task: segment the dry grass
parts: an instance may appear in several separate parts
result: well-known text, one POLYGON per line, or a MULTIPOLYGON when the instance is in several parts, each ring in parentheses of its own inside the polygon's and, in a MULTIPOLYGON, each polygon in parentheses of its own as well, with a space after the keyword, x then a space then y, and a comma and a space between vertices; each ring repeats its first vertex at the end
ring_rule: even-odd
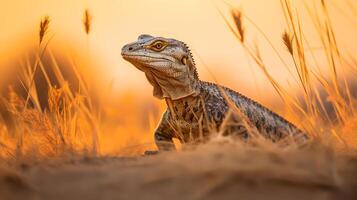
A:
MULTIPOLYGON (((242 196, 253 198, 272 197, 277 193, 281 194, 280 199, 309 197, 317 199, 323 197, 352 197, 355 192, 351 189, 357 185, 354 179, 357 175, 355 147, 357 146, 356 125, 356 97, 352 97, 347 78, 339 71, 353 71, 355 78, 357 66, 355 59, 341 49, 337 43, 326 2, 322 1, 314 2, 314 9, 306 5, 306 9, 314 23, 329 69, 329 74, 323 74, 308 57, 314 57, 313 52, 307 50, 310 42, 305 37, 301 19, 289 0, 280 0, 287 24, 286 30, 282 35, 282 42, 286 47, 293 65, 289 66, 284 61, 284 66, 295 71, 300 90, 298 94, 292 92, 272 76, 256 43, 250 43, 244 26, 246 17, 239 10, 231 8, 232 24, 228 18, 224 17, 225 22, 237 39, 269 81, 284 102, 284 108, 294 122, 312 136, 312 143, 300 148, 293 142, 272 143, 259 136, 256 130, 248 129, 255 137, 251 143, 241 143, 220 136, 223 130, 228 127, 226 120, 220 130, 211 129, 217 136, 208 144, 198 146, 184 145, 182 152, 165 154, 155 157, 143 158, 139 157, 129 158, 108 157, 107 147, 114 144, 116 139, 123 140, 123 136, 116 138, 118 134, 111 134, 109 139, 104 139, 103 134, 116 133, 145 132, 152 133, 164 107, 159 104, 150 104, 148 110, 157 112, 143 117, 143 110, 149 105, 140 102, 141 107, 123 107, 121 113, 112 113, 113 107, 101 107, 94 105, 88 84, 83 75, 74 63, 70 66, 74 72, 76 81, 79 85, 78 89, 74 90, 64 76, 54 56, 47 48, 47 44, 40 49, 34 63, 26 62, 19 77, 22 88, 27 92, 25 98, 10 88, 7 96, 1 98, 0 112, 8 117, 0 125, 0 164, 18 168, 21 173, 0 169, 0 184, 8 187, 5 193, 10 196, 13 194, 11 187, 20 188, 23 193, 19 194, 34 198, 41 197, 49 199, 66 198, 71 194, 73 199, 85 198, 90 199, 103 198, 104 192, 126 198, 122 191, 129 191, 132 197, 138 197, 138 194, 146 194, 150 197, 164 198, 177 193, 177 199, 184 197, 195 199, 221 197, 232 198, 238 189, 242 196), (39 72, 45 78, 49 91, 40 91, 36 86, 35 74, 39 72), (40 93, 48 93, 48 106, 44 108, 39 100, 40 93), (46 51, 51 59, 51 66, 44 66, 42 59, 46 51), (42 167, 52 169, 53 165, 59 169, 54 172, 42 171, 42 167), (333 114, 326 109, 326 101, 333 106, 333 114), (83 179, 91 190, 82 191, 83 179), (71 178, 74 173, 82 177, 73 182, 71 178), (54 73, 54 78, 48 72, 49 67, 54 73), (326 100, 322 97, 322 93, 327 94, 326 100), (103 178, 96 175, 107 173, 103 178), (106 188, 98 192, 97 187, 106 188), (59 166, 70 164, 69 168, 59 166)), ((151 136, 144 141, 137 138, 125 138, 126 144, 121 143, 120 152, 111 152, 122 156, 137 155, 154 146, 151 136)), ((46 17, 40 22, 40 46, 49 29, 50 19, 46 17)), ((86 34, 90 35, 92 14, 85 9, 83 23, 86 34)), ((122 104, 129 105, 138 97, 134 95, 112 105, 122 104)), ((242 124, 249 128, 245 119, 242 124)))
POLYGON ((40 23, 39 36, 39 44, 41 44, 44 38, 47 33, 49 28, 50 20, 49 16, 45 16, 41 21, 40 23))
MULTIPOLYGON (((103 123, 98 112, 102 108, 95 108, 90 97, 88 85, 74 64, 71 66, 80 85, 78 91, 73 91, 64 77, 54 57, 51 56, 52 63, 51 67, 55 74, 55 79, 60 85, 54 85, 52 79, 48 74, 41 60, 47 49, 47 44, 39 51, 39 55, 33 65, 27 63, 20 78, 23 89, 27 92, 27 96, 24 100, 14 92, 10 90, 7 99, 1 98, 7 108, 11 121, 17 125, 5 124, 1 130, 3 139, 1 145, 7 151, 1 151, 14 160, 28 152, 39 152, 40 157, 61 155, 67 152, 89 152, 94 155, 100 152, 99 147, 100 127, 103 123), (44 76, 48 86, 48 108, 43 109, 40 104, 37 90, 34 85, 37 69, 44 76), (8 138, 8 133, 16 134, 8 138), (32 147, 39 150, 34 151, 32 147)), ((346 80, 343 74, 338 75, 336 67, 344 67, 350 65, 343 65, 343 61, 347 59, 341 52, 338 47, 328 11, 324 2, 316 3, 315 8, 318 12, 305 5, 314 23, 329 64, 330 72, 327 77, 318 71, 313 71, 314 67, 306 58, 306 47, 308 43, 307 38, 304 38, 303 29, 298 15, 288 0, 282 0, 281 3, 288 26, 282 36, 282 40, 295 64, 287 67, 294 68, 302 90, 303 101, 299 100, 299 97, 291 93, 269 73, 269 67, 265 65, 257 44, 250 45, 247 39, 244 24, 244 13, 231 7, 231 14, 234 22, 234 26, 225 18, 225 22, 241 44, 265 75, 285 103, 285 107, 293 116, 293 121, 303 121, 299 126, 316 138, 329 138, 329 144, 332 137, 341 146, 348 147, 349 143, 340 131, 349 129, 345 127, 355 120, 355 101, 352 96, 346 80), (331 119, 325 107, 326 100, 321 99, 321 89, 327 94, 330 102, 333 106, 336 119, 331 119)), ((40 45, 49 29, 50 19, 47 15, 41 20, 39 29, 40 45)), ((90 34, 92 16, 87 8, 84 13, 83 22, 85 33, 90 34)), ((211 130, 219 135, 226 128, 224 124, 221 130, 211 130)), ((148 129, 153 130, 155 126, 153 122, 148 129)), ((139 145, 133 145, 134 149, 139 145)))
MULTIPOLYGON (((62 158, 82 155, 97 155, 99 142, 98 143, 99 122, 97 112, 92 103, 87 85, 81 74, 74 64, 71 65, 78 87, 78 91, 74 91, 70 84, 65 78, 60 67, 51 51, 47 52, 52 62, 49 66, 44 66, 42 60, 47 50, 48 41, 44 47, 40 48, 34 64, 27 62, 22 66, 20 75, 18 74, 18 82, 22 88, 27 93, 25 97, 15 92, 10 85, 7 97, 2 97, 2 103, 6 107, 2 109, 2 115, 7 116, 8 120, 1 124, 0 138, 2 142, 0 154, 0 157, 9 163, 28 162, 35 162, 39 160, 51 158, 62 158), (37 88, 36 77, 40 76, 44 77, 48 90, 43 92, 37 88), (46 94, 48 97, 45 108, 41 104, 39 96, 46 94), (49 69, 53 74, 48 74, 49 69)), ((39 31, 41 44, 49 28, 50 20, 48 16, 41 20, 39 31)))
POLYGON ((83 23, 86 34, 89 35, 89 34, 91 30, 92 16, 89 10, 87 8, 84 13, 83 19, 83 23))
POLYGON ((315 137, 326 137, 326 135, 332 135, 337 140, 339 144, 346 147, 351 141, 346 141, 339 132, 342 128, 346 128, 348 121, 353 121, 356 117, 355 113, 356 105, 351 93, 345 73, 338 74, 338 68, 350 68, 339 71, 353 70, 354 67, 351 68, 343 62, 346 59, 341 52, 336 41, 328 10, 324 1, 318 2, 314 2, 314 10, 307 5, 305 5, 314 24, 322 46, 328 64, 329 72, 327 76, 320 71, 316 71, 316 66, 308 59, 306 54, 312 54, 311 57, 315 58, 314 53, 307 50, 310 45, 308 39, 304 37, 304 32, 298 12, 292 6, 290 0, 282 0, 281 3, 288 27, 287 31, 282 34, 282 41, 286 47, 293 61, 294 65, 288 68, 295 68, 295 74, 299 79, 299 85, 303 95, 303 101, 299 101, 299 96, 290 92, 269 73, 269 66, 266 66, 259 51, 257 44, 251 45, 246 41, 242 40, 244 37, 243 18, 239 12, 233 9, 232 14, 233 21, 236 28, 224 17, 226 23, 256 64, 261 69, 282 99, 286 106, 287 111, 293 114, 293 121, 300 121, 305 118, 304 123, 298 123, 302 128, 315 137), (333 113, 328 113, 326 107, 326 100, 333 105, 333 113), (326 92, 328 100, 322 99, 321 94, 326 92), (332 119, 331 116, 336 116, 336 119, 332 119))
MULTIPOLYGON (((13 162, 20 161, 33 161, 40 159, 62 157, 85 153, 92 155, 96 155, 98 142, 97 141, 97 122, 90 107, 90 101, 86 100, 81 92, 74 95, 64 80, 59 88, 51 85, 48 92, 48 108, 42 109, 38 98, 38 94, 36 90, 30 91, 30 103, 26 104, 25 100, 21 99, 17 94, 10 90, 9 99, 6 103, 8 106, 8 113, 16 123, 15 127, 8 126, 7 129, 14 128, 16 135, 12 137, 8 137, 6 133, 2 133, 2 141, 6 141, 6 146, 1 152, 5 159, 13 162)), ((22 81, 26 90, 30 84, 29 79, 22 81)), ((29 73, 23 77, 31 77, 29 73)), ((47 77, 48 84, 51 84, 49 78, 47 77)))

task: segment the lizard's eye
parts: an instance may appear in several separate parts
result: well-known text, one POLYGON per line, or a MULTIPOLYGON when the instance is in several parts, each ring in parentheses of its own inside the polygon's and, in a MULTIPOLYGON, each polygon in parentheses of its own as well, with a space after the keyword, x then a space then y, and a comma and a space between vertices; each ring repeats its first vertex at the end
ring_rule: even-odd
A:
POLYGON ((160 49, 161 49, 163 45, 161 43, 157 43, 156 45, 155 43, 155 48, 160 49))
POLYGON ((166 45, 167 44, 162 41, 158 41, 156 42, 151 45, 150 44, 151 49, 155 51, 159 51, 163 50, 166 46, 166 45))

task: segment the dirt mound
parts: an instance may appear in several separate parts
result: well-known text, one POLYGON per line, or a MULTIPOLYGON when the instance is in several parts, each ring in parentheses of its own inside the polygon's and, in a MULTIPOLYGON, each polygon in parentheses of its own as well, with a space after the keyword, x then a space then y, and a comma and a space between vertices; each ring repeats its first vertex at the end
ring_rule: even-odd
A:
POLYGON ((37 164, 21 172, 21 176, 16 173, 1 179, 1 184, 6 185, 7 189, 0 189, 15 199, 22 199, 21 193, 33 195, 34 190, 40 199, 84 199, 88 200, 107 199, 221 199, 334 199, 355 199, 357 195, 353 188, 357 187, 357 157, 333 153, 328 150, 295 149, 278 151, 274 149, 270 150, 251 147, 241 147, 237 145, 204 145, 195 150, 179 152, 165 153, 153 156, 142 156, 126 158, 116 157, 89 158, 67 162, 37 164), (22 176, 27 177, 26 182, 22 176), (36 189, 31 189, 30 184, 36 189))
POLYGON ((7 200, 26 199, 33 200, 38 199, 38 197, 33 187, 31 186, 26 178, 15 171, 3 168, 0 168, 0 199, 3 200, 7 200))

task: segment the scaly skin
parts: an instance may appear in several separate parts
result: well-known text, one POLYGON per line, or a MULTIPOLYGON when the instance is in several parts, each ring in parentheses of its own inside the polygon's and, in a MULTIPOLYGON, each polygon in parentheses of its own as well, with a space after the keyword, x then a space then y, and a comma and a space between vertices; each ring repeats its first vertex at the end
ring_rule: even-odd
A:
POLYGON ((172 138, 178 138, 181 142, 186 143, 199 142, 207 139, 214 130, 221 131, 225 135, 231 135, 246 139, 250 138, 247 132, 247 125, 273 141, 277 141, 288 136, 292 136, 302 141, 307 140, 307 135, 285 119, 256 102, 228 88, 212 83, 204 82, 199 79, 192 55, 186 44, 177 40, 160 37, 153 37, 149 35, 141 35, 136 42, 125 45, 122 49, 122 54, 123 58, 131 63, 146 74, 147 78, 154 88, 154 96, 161 99, 165 99, 168 108, 164 114, 155 132, 155 140, 159 150, 162 151, 175 149, 172 138))

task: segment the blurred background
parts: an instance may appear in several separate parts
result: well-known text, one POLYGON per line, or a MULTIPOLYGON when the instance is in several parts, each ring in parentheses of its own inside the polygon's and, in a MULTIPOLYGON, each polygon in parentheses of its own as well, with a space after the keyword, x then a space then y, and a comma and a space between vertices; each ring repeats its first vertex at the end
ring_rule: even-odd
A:
MULTIPOLYGON (((201 79, 220 83, 255 99, 272 109, 279 111, 280 100, 266 77, 249 57, 227 26, 220 13, 230 20, 230 6, 240 9, 243 13, 247 41, 252 44, 257 43, 264 61, 273 77, 292 91, 299 92, 293 67, 288 70, 283 63, 293 66, 293 62, 280 37, 287 28, 280 0, 171 0, 108 0, 104 1, 88 0, 16 0, 12 1, 0 0, 0 45, 0 76, 2 88, 7 88, 17 77, 15 71, 25 63, 33 63, 39 50, 38 39, 39 21, 47 14, 51 20, 47 36, 49 44, 43 60, 50 59, 50 51, 62 67, 75 63, 81 70, 99 104, 103 106, 103 135, 101 139, 102 152, 114 152, 126 143, 135 144, 152 144, 152 132, 165 106, 162 102, 152 97, 152 88, 142 73, 120 57, 121 47, 127 43, 135 41, 141 33, 178 39, 188 44, 192 50, 201 79), (92 21, 90 34, 86 34, 83 27, 83 14, 87 8, 92 16, 92 21)), ((356 36, 357 22, 356 18, 357 2, 353 0, 326 0, 326 4, 334 27, 337 42, 347 55, 354 56, 357 49, 356 36)), ((327 71, 323 50, 307 8, 314 8, 314 1, 303 1, 297 0, 292 2, 298 11, 304 30, 304 34, 310 45, 305 47, 307 52, 313 51, 317 62, 322 71, 327 71)), ((338 72, 347 74, 351 72, 342 70, 338 72)))

